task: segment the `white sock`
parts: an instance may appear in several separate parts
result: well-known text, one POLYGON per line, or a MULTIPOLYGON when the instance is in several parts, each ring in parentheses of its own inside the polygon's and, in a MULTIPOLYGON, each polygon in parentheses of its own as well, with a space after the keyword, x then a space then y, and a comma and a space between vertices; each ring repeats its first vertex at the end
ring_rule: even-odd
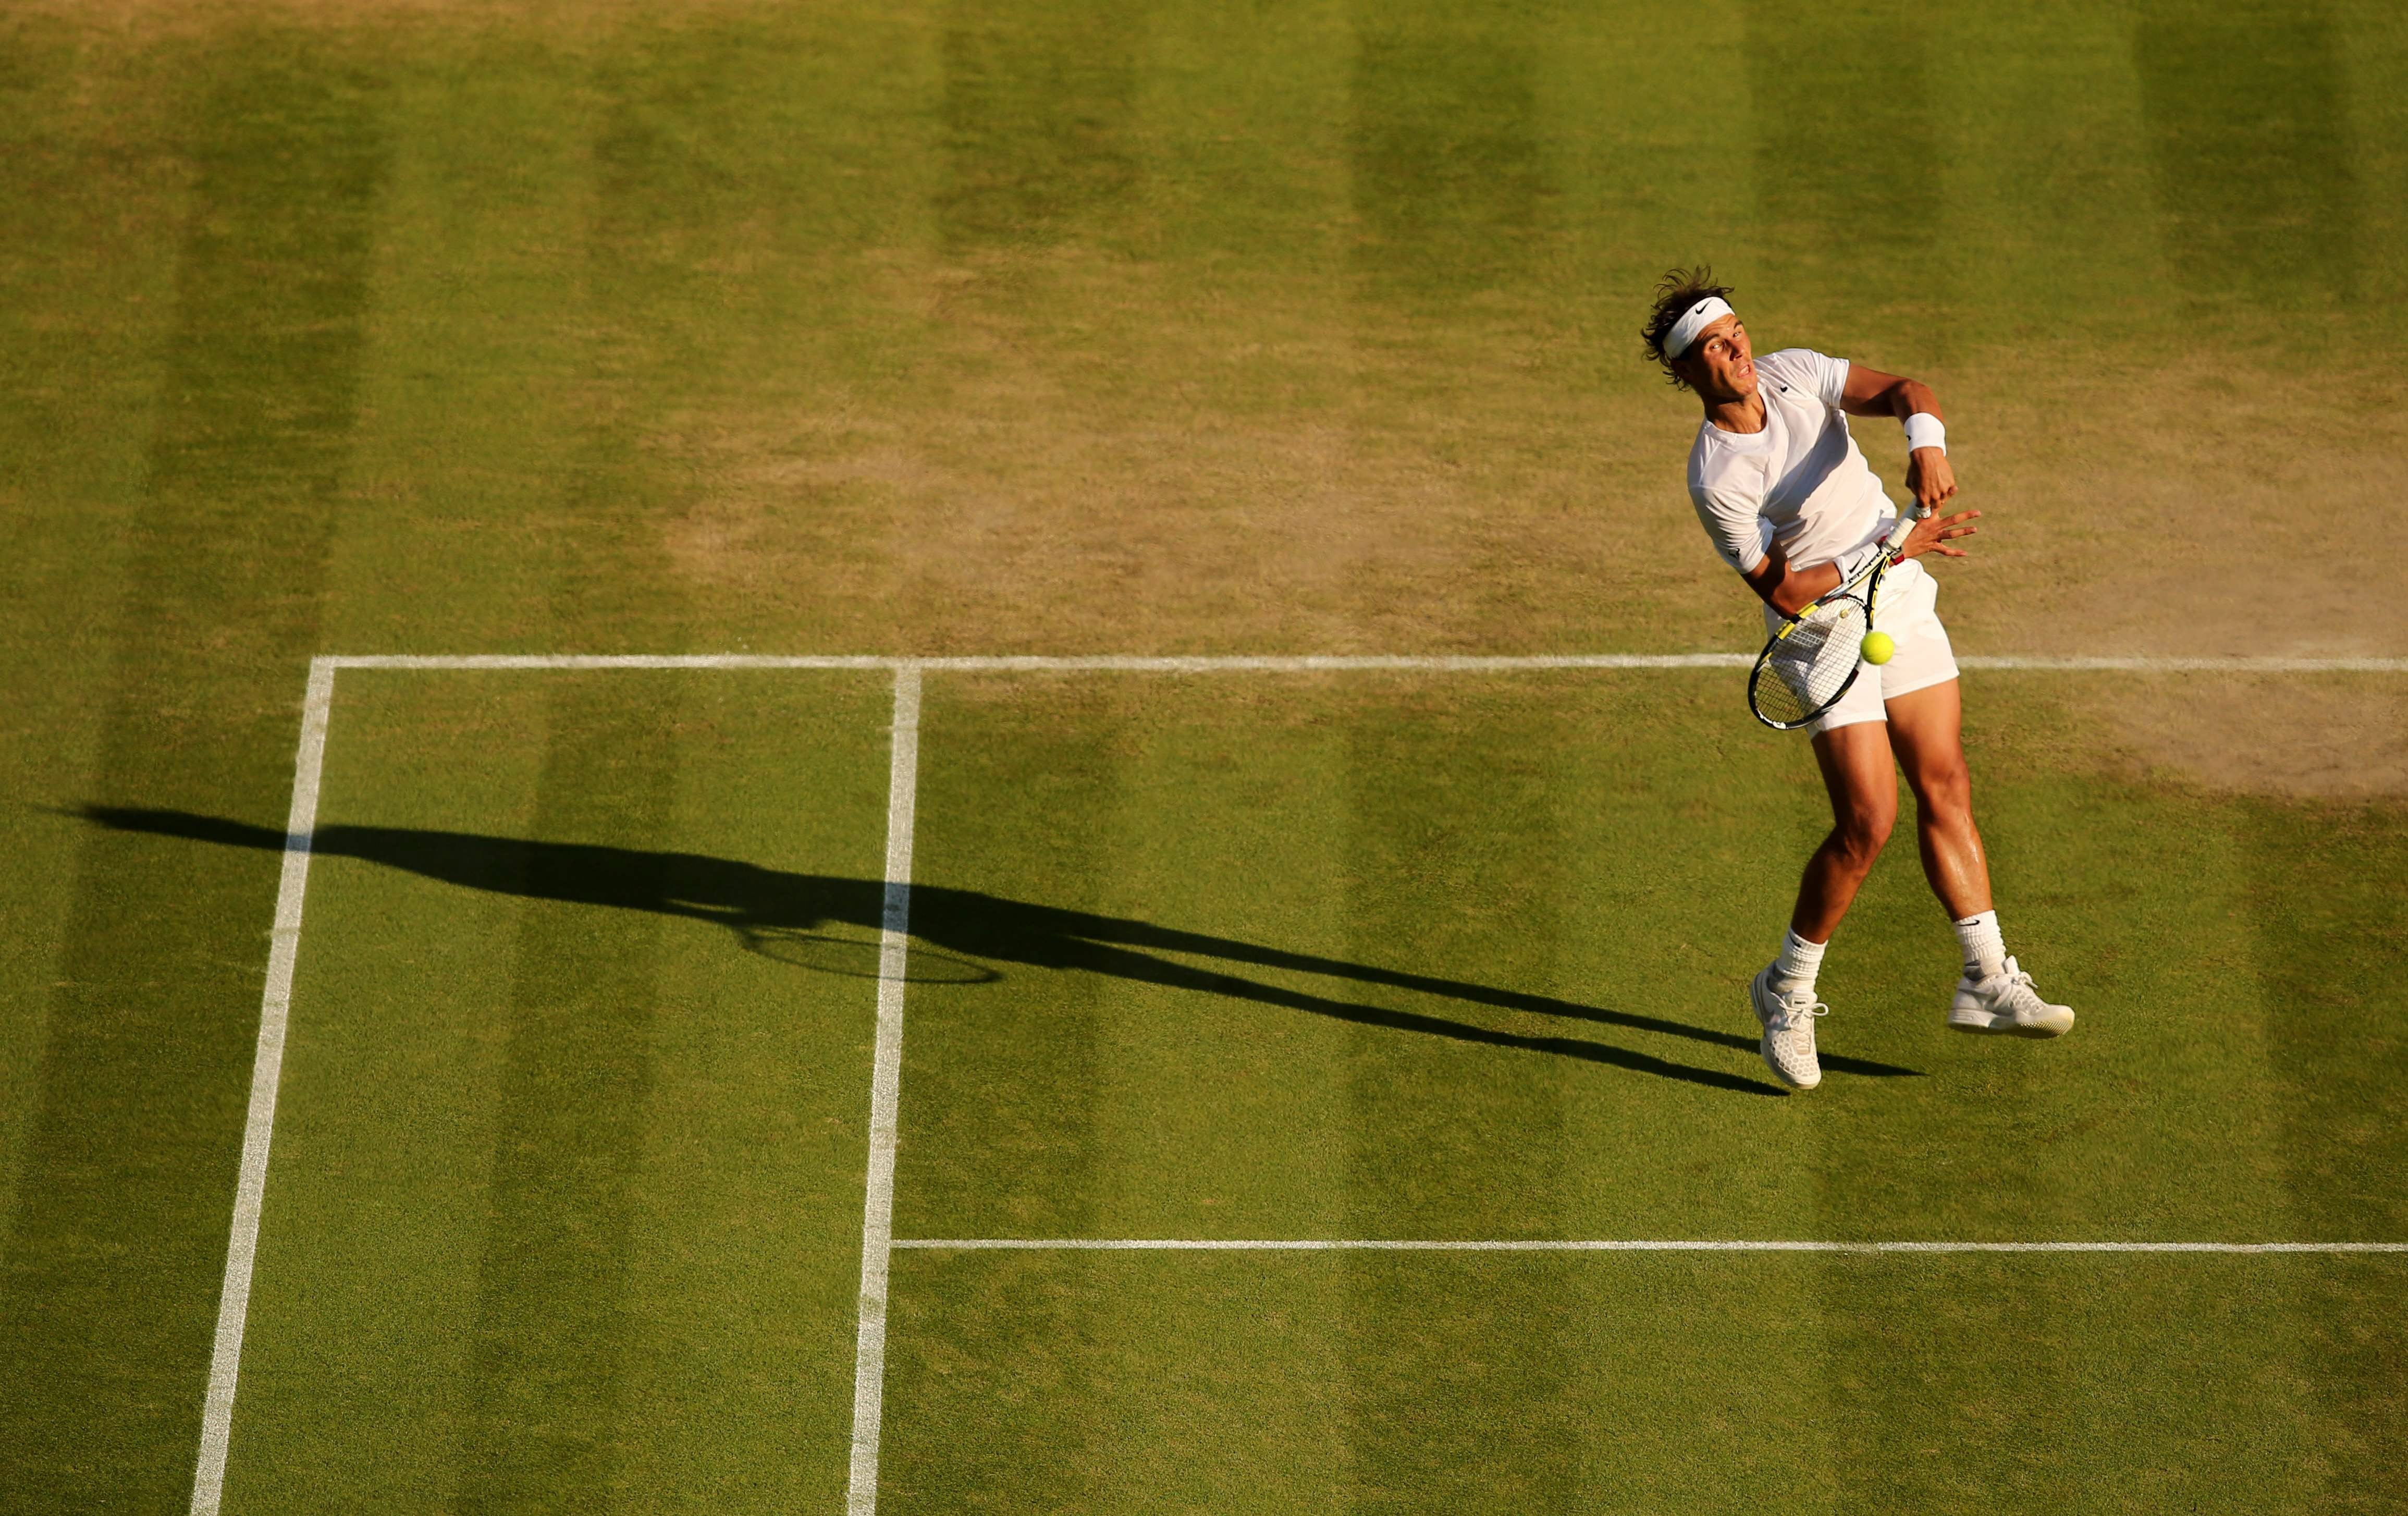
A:
POLYGON ((1784 939, 1771 975, 1772 988, 1784 992, 1813 989, 1828 944, 1809 942, 1801 938, 1792 930, 1784 933, 1784 939))
POLYGON ((1965 975, 1973 980, 1986 979, 2002 972, 2006 956, 2002 935, 1995 909, 1955 921, 1955 929, 1962 946, 1965 975))

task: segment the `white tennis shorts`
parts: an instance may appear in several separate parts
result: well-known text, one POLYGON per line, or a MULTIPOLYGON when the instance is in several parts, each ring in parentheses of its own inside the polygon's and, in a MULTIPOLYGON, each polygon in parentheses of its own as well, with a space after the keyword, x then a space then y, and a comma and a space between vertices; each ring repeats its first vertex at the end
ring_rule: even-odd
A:
MULTIPOLYGON (((1856 723, 1885 720, 1885 701, 1959 676, 1949 638, 1935 611, 1938 583, 1914 558, 1885 570, 1874 608, 1873 628, 1890 634, 1896 646, 1893 657, 1885 666, 1864 665, 1842 700, 1807 728, 1813 734, 1856 723)), ((1780 614, 1766 607, 1768 635, 1781 624, 1780 614)))

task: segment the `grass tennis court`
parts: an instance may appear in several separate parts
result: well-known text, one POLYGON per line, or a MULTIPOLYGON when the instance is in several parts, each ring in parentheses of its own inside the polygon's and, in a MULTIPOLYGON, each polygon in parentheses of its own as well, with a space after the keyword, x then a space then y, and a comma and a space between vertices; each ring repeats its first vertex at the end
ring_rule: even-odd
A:
MULTIPOLYGON (((1021 1509, 1066 1498, 1097 1509, 1748 1509, 1803 1492, 1840 1503, 1868 1480, 1916 1504, 2019 1497, 2284 1510, 2314 1499, 2385 1395, 2408 1264, 2399 1254, 1791 1254, 1004 1250, 912 1246, 954 1240, 2349 1241, 2398 1235, 2400 1197, 2308 1177, 2338 1158, 2385 1173, 2399 1141, 2329 1112, 2333 1086, 2364 1088, 2344 975, 2270 998, 2255 952, 2168 988, 2144 943, 2243 920, 2300 961, 2342 961, 2372 900, 2305 925, 2275 902, 2300 887, 2242 864, 2279 817, 2141 790, 2011 782, 1994 799, 1999 849, 2053 880, 2025 906, 2037 943, 2097 967, 2110 1027, 2064 1047, 1976 1044, 1943 1032, 1926 981, 1951 946, 1907 898, 1867 902, 1899 925, 1842 966, 1856 1017, 1826 1052, 1845 1102, 1784 1100, 1722 1012, 1753 946, 1715 946, 1715 922, 1779 906, 1731 890, 1754 820, 1798 777, 1773 736, 1727 738, 1714 670, 1512 672, 934 674, 923 714, 881 1495, 885 1509, 1021 1509), (2153 876, 2217 881, 2135 924, 2082 910, 2138 860, 2153 876), (1977 1451, 1932 1407, 1994 1428, 1977 1451), (1682 778, 1683 729, 1718 760, 1682 778)), ((889 739, 882 671, 368 671, 337 693, 224 1510, 316 1509, 369 1489, 396 1509, 625 1502, 649 1509, 836 1509, 844 1499, 889 739)), ((282 849, 282 833, 189 813, 122 811, 102 825, 222 846, 282 849)), ((2390 877, 2408 838, 2326 819, 2327 844, 2390 877)), ((1992 674, 1995 709, 2028 715, 2030 675, 1992 674)))
POLYGON ((2408 1243, 2408 1052, 2393 1004, 2408 950, 2407 648, 2401 302, 2408 274, 2408 25, 2381 4, 1570 7, 1537 1, 1235 7, 1175 0, 550 4, 16 3, 0 17, 0 1507, 47 1514, 190 1509, 211 1393, 312 659, 418 655, 868 655, 862 668, 343 668, 335 682, 222 1477, 226 1511, 867 1510, 854 1440, 881 1007, 901 1026, 875 1492, 878 1511, 2341 1511, 2408 1510, 2408 1254, 964 1248, 944 1242, 2408 1243), (1734 280, 1765 348, 1803 342, 1930 379, 1984 538, 1940 600, 1961 654, 2378 660, 2356 672, 1970 671, 1974 783, 2013 941, 2083 1019, 2056 1045, 1954 1037, 1942 1026, 1954 944, 1899 836, 1831 950, 1823 1089, 1785 1098, 1766 1075, 1744 1001, 1825 813, 1802 747, 1750 723, 1733 668, 1020 670, 919 664, 907 975, 886 976, 898 657, 1744 654, 1757 614, 1700 543, 1678 478, 1693 415, 1635 356, 1648 286, 1695 257, 1734 280))

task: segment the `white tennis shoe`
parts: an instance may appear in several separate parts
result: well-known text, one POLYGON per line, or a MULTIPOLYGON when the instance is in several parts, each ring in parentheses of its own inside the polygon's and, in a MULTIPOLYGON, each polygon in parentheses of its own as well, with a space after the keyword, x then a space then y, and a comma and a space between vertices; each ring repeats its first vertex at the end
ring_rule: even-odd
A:
POLYGON ((1959 980, 1948 1019, 1949 1026, 1965 1032, 2004 1033, 2035 1038, 2059 1036, 2071 1028, 2076 1017, 2071 1007, 2047 1003, 2035 989, 2031 977, 2010 957, 2005 960, 2001 973, 1978 981, 1968 976, 1959 980))
POLYGON ((1820 1083, 1821 1074, 1815 1045, 1813 1019, 1828 1013, 1828 1007, 1816 1002, 1811 988, 1776 994, 1770 982, 1775 965, 1768 965, 1751 983, 1749 998, 1762 1028, 1761 1053, 1770 1069, 1784 1085, 1797 1090, 1811 1090, 1820 1083))

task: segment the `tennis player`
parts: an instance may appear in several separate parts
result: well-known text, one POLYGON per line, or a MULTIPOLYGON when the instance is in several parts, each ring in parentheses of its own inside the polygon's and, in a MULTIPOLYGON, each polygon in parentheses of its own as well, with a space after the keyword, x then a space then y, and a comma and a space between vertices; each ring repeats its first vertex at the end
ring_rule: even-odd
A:
POLYGON ((1940 406, 1928 385, 1802 348, 1755 356, 1747 329, 1706 268, 1668 273, 1643 333, 1648 355, 1701 401, 1704 414, 1687 461, 1688 492, 1715 549, 1764 602, 1768 630, 1844 583, 1880 553, 1891 556, 1875 605, 1874 629, 1890 634, 1896 650, 1886 664, 1863 667, 1845 697, 1807 729, 1833 808, 1833 827, 1808 862, 1781 951, 1749 989, 1767 1064, 1786 1086, 1804 1090, 1820 1083, 1813 1019, 1828 1013, 1814 989, 1828 944, 1889 836, 1898 812, 1897 771, 1902 769, 1915 799, 1922 865, 1963 946, 1963 968, 1947 1023, 1963 1031, 2054 1037, 2071 1028, 2072 1010, 2045 1002, 2004 946, 1971 803, 1956 669, 1923 556, 1961 557, 1979 511, 1936 513, 1956 493, 1940 406), (1902 521, 1851 435, 1849 415, 1899 419, 1910 452, 1905 484, 1925 514, 1902 521))

